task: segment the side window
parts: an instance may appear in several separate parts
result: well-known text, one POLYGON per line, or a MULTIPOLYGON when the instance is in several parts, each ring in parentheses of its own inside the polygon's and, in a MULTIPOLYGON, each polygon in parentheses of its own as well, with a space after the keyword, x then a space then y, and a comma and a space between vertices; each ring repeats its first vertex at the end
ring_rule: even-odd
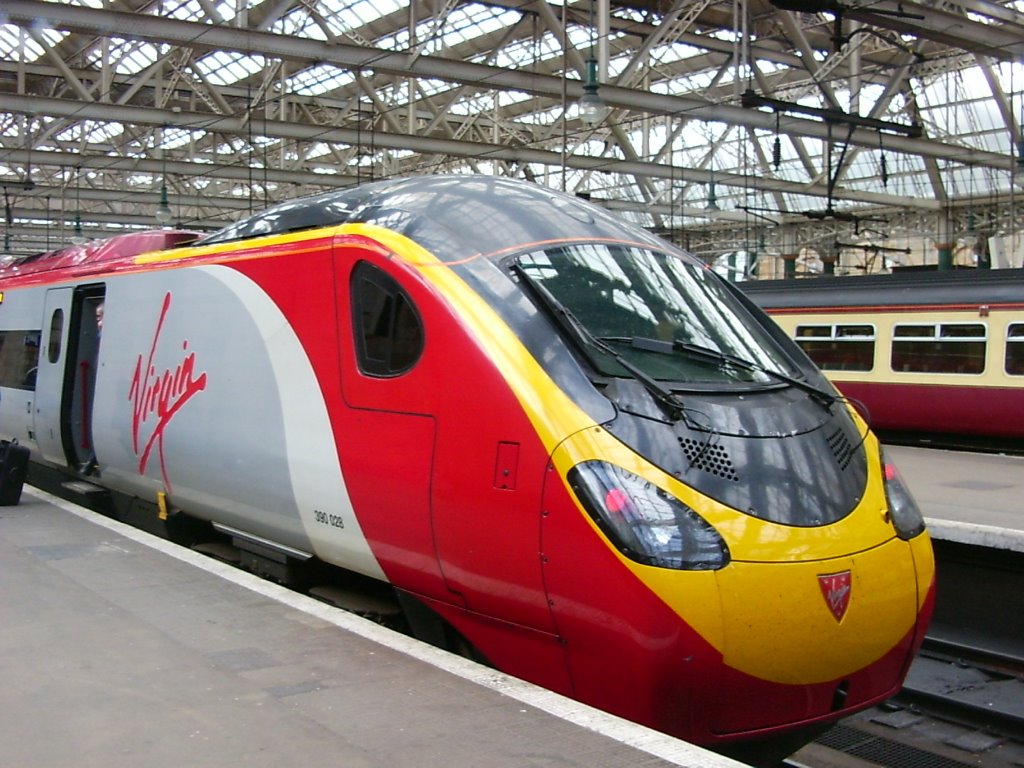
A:
POLYGON ((797 327, 795 338, 797 343, 822 370, 870 371, 873 367, 875 347, 875 328, 870 324, 824 324, 822 325, 802 325, 797 327))
POLYGON ((49 337, 47 358, 50 363, 55 364, 60 360, 64 318, 64 313, 62 309, 58 308, 53 313, 51 320, 49 337))
POLYGON ((1005 355, 1005 370, 1007 374, 1024 376, 1024 323, 1010 323, 1007 332, 1007 341, 1005 355))
POLYGON ((9 330, 0 332, 0 386, 26 390, 35 390, 36 368, 39 358, 41 332, 37 330, 9 330))
POLYGON ((913 372, 979 374, 985 369, 986 326, 982 324, 966 323, 943 324, 939 323, 905 324, 894 326, 891 359, 892 371, 913 372))
POLYGON ((405 373, 415 365, 423 351, 424 337, 422 323, 411 299, 392 278, 376 267, 366 262, 359 262, 353 271, 351 284, 353 323, 358 364, 361 372, 378 377, 392 377, 405 373))

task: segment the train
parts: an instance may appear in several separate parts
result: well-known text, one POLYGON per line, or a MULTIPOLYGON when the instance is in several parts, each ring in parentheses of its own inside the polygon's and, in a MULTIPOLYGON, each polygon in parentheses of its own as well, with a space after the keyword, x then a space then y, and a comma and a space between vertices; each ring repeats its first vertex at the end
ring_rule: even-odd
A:
POLYGON ((844 394, 862 404, 873 428, 892 440, 918 440, 979 447, 1024 448, 1024 421, 1009 415, 1024 412, 1024 268, 990 270, 910 271, 893 274, 743 282, 742 289, 772 316, 844 394))
POLYGON ((380 181, 275 205, 210 235, 170 230, 136 233, 8 264, 0 272, 0 437, 30 447, 33 468, 103 490, 164 522, 188 521, 237 547, 267 571, 311 561, 390 594, 408 632, 549 689, 680 738, 733 754, 759 755, 800 744, 818 729, 897 693, 924 635, 934 605, 935 571, 930 539, 913 498, 863 420, 789 338, 745 296, 689 254, 589 202, 536 184, 497 177, 439 175, 380 181))

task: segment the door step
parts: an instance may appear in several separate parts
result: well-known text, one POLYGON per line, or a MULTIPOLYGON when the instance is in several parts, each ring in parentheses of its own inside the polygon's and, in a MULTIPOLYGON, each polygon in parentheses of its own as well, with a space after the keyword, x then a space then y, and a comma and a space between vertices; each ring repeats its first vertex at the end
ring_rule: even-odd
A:
POLYGON ((62 487, 73 492, 84 495, 106 493, 107 489, 89 482, 82 480, 77 480, 60 483, 62 487))

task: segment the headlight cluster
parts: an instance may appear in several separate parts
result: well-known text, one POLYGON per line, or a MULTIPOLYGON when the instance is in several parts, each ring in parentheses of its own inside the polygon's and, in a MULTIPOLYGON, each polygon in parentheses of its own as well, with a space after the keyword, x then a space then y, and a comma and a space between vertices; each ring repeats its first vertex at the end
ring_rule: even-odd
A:
POLYGON ((925 531, 925 522, 918 506, 904 483, 895 465, 886 460, 883 451, 882 460, 885 493, 892 522, 897 534, 901 539, 908 540, 913 538, 925 531))
POLYGON ((723 568, 731 560, 727 545, 715 529, 692 509, 650 482, 618 466, 600 461, 588 461, 575 466, 568 474, 569 483, 582 505, 616 547, 629 558, 648 565, 683 570, 713 570, 723 568))

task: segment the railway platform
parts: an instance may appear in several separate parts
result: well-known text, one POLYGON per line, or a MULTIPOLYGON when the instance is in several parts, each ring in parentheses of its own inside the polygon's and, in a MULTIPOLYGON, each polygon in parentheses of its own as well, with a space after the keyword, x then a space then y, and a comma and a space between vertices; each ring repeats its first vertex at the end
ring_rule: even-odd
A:
MULTIPOLYGON (((4 726, 0 731, 0 763, 29 768, 37 766, 259 766, 339 764, 350 766, 444 766, 691 766, 736 768, 735 762, 440 651, 365 620, 28 487, 18 507, 0 507, 0 695, 4 726)), ((891 446, 887 448, 920 504, 935 538, 1024 551, 1024 527, 1018 501, 1024 496, 1024 459, 891 446)))
POLYGON ((1021 503, 1024 498, 1024 457, 996 454, 985 454, 901 446, 886 446, 886 453, 897 466, 922 510, 933 538, 986 547, 1024 552, 1024 510, 1021 503))
POLYGON ((73 766, 220 766, 343 765, 349 768, 411 766, 426 768, 557 766, 694 766, 726 768, 740 764, 440 651, 372 623, 27 487, 20 506, 0 508, 0 713, 0 763, 23 768, 73 766))

